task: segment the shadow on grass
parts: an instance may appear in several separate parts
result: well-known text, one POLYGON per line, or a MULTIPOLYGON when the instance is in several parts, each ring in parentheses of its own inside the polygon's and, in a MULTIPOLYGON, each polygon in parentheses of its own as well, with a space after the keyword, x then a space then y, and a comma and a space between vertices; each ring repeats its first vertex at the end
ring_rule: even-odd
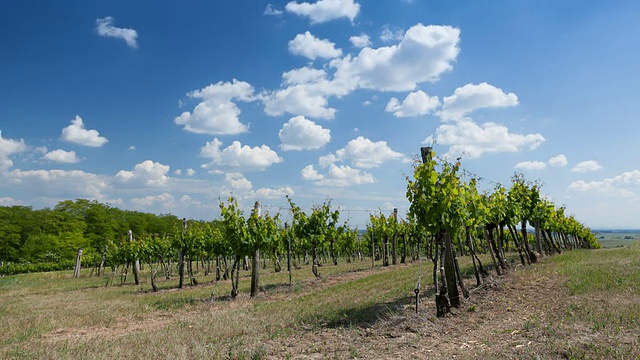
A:
POLYGON ((332 314, 322 319, 315 319, 315 323, 320 322, 320 326, 327 328, 334 328, 353 327, 368 328, 380 321, 384 321, 401 312, 406 305, 413 304, 414 300, 413 296, 406 296, 398 299, 392 302, 381 303, 365 307, 355 307, 344 309, 338 313, 332 314))

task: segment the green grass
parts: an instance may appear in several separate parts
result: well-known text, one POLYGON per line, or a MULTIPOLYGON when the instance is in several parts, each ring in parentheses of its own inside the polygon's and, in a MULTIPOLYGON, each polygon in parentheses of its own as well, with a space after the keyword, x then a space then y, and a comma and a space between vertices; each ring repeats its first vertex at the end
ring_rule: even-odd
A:
MULTIPOLYGON (((64 358, 101 359, 126 358, 211 358, 256 359, 266 358, 269 352, 262 344, 270 340, 284 340, 299 332, 314 332, 327 329, 356 332, 402 312, 402 308, 412 308, 414 287, 420 275, 423 297, 432 294, 431 274, 432 264, 426 261, 383 268, 379 264, 370 272, 371 262, 366 260, 347 264, 342 260, 338 266, 326 265, 320 268, 322 278, 316 279, 308 266, 293 272, 293 285, 289 286, 288 272, 274 273, 271 267, 260 272, 261 293, 254 299, 249 298, 249 272, 241 272, 239 297, 233 301, 229 297, 231 286, 229 281, 216 282, 213 276, 196 275, 200 285, 177 290, 177 278, 166 281, 158 279, 161 292, 152 293, 147 271, 142 273, 140 286, 133 285, 131 273, 126 285, 105 286, 107 277, 88 277, 88 270, 75 280, 72 271, 17 275, 0 278, 0 359, 64 358)), ((640 334, 640 242, 628 247, 612 249, 570 251, 517 273, 540 271, 560 279, 570 297, 550 300, 564 302, 560 320, 552 322, 536 317, 523 320, 522 331, 533 334, 543 332, 550 339, 562 339, 563 326, 586 326, 595 334, 602 333, 615 338, 621 334, 640 334)), ((559 340, 551 344, 564 347, 573 358, 629 357, 637 351, 622 343, 611 348, 597 344, 590 348, 559 340)), ((464 317, 482 313, 482 307, 464 306, 464 317)), ((469 257, 459 259, 464 273, 471 274, 469 257)), ((361 355, 357 347, 349 347, 347 357, 357 358, 361 355)), ((518 265, 517 254, 509 254, 509 259, 518 265)), ((490 265, 491 259, 483 257, 483 264, 490 265)), ((281 355, 295 357, 285 351, 281 355)))
POLYGON ((567 277, 566 285, 570 292, 577 297, 568 305, 567 316, 568 320, 586 320, 594 331, 606 329, 618 332, 631 328, 640 329, 640 262, 640 242, 636 242, 627 247, 612 249, 603 249, 598 251, 596 256, 590 251, 574 251, 565 253, 553 259, 559 273, 567 277))
POLYGON ((74 280, 72 272, 60 272, 24 274, 0 278, 0 322, 4 325, 0 337, 0 358, 112 358, 125 357, 144 358, 160 355, 171 358, 203 357, 262 358, 265 350, 258 347, 247 349, 242 339, 252 339, 284 337, 296 328, 311 326, 348 326, 365 323, 382 315, 394 305, 388 305, 410 294, 415 283, 415 266, 401 266, 396 269, 377 267, 370 277, 361 272, 370 268, 371 263, 366 261, 347 264, 343 262, 337 266, 321 266, 321 279, 316 279, 308 266, 293 272, 293 286, 288 285, 288 272, 275 273, 269 268, 261 271, 261 292, 256 299, 249 299, 249 272, 241 273, 239 298, 233 301, 229 299, 230 281, 215 282, 213 276, 196 275, 201 285, 177 290, 177 279, 157 282, 163 291, 152 293, 147 272, 141 274, 141 286, 133 285, 131 273, 125 286, 119 285, 119 277, 115 279, 116 286, 105 286, 108 276, 99 278, 84 276, 74 280))

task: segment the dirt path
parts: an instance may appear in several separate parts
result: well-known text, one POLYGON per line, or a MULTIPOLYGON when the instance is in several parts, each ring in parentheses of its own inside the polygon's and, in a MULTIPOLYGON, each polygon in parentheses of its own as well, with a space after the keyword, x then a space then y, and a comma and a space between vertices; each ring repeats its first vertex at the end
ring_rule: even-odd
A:
POLYGON ((489 285, 485 289, 474 291, 461 307, 445 318, 436 318, 434 299, 425 299, 417 315, 413 304, 408 303, 390 317, 379 321, 371 326, 356 326, 348 328, 325 328, 298 331, 288 338, 267 341, 261 345, 269 359, 291 358, 296 359, 467 359, 530 359, 613 358, 606 355, 606 349, 624 344, 632 347, 638 345, 638 334, 616 335, 594 332, 588 325, 566 321, 566 314, 573 299, 562 283, 563 279, 558 275, 539 269, 544 263, 526 269, 518 268, 505 276, 488 281, 489 285))

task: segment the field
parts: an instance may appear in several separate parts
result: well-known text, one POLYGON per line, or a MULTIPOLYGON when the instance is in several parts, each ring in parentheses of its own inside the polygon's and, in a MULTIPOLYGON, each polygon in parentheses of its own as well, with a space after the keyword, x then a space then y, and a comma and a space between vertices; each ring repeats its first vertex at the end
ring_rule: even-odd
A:
POLYGON ((598 242, 605 248, 610 248, 623 246, 627 246, 636 241, 640 240, 640 230, 600 230, 595 232, 598 242))
MULTIPOLYGON (((74 280, 72 272, 56 272, 0 277, 0 359, 140 359, 144 358, 317 359, 387 359, 410 358, 446 359, 559 359, 640 359, 640 242, 621 248, 571 251, 542 261, 534 266, 523 267, 513 262, 509 275, 488 278, 484 287, 474 290, 463 306, 445 318, 436 318, 431 275, 432 264, 427 261, 372 269, 370 260, 321 266, 321 279, 315 279, 308 266, 293 272, 293 285, 288 285, 288 273, 274 273, 269 267, 261 272, 261 292, 257 298, 248 298, 249 272, 243 272, 239 297, 232 301, 228 296, 231 286, 228 281, 214 282, 211 276, 197 276, 200 285, 177 290, 177 279, 159 282, 161 292, 153 293, 145 271, 140 286, 119 284, 106 286, 107 277, 89 277, 89 270, 84 270, 80 278, 74 280), (421 281, 421 302, 416 315, 413 291, 419 277, 421 281)), ((464 272, 472 278, 468 259, 461 259, 464 272)), ((475 281, 470 278, 468 285, 471 289, 475 281)))

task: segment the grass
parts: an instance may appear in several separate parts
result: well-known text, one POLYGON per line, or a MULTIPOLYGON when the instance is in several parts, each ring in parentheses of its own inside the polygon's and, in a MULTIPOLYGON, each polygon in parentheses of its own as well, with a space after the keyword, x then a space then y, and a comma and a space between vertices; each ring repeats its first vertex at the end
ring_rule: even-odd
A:
MULTIPOLYGON (((299 333, 313 334, 309 349, 326 357, 347 358, 367 358, 367 351, 356 344, 345 345, 343 353, 322 350, 328 345, 319 335, 330 331, 347 338, 367 331, 376 324, 413 311, 413 289, 420 274, 422 296, 431 301, 432 290, 431 277, 432 264, 426 261, 383 268, 378 263, 373 271, 369 260, 321 266, 322 278, 316 279, 308 266, 293 272, 293 286, 288 286, 288 272, 275 273, 269 268, 261 271, 261 291, 256 299, 249 298, 249 272, 242 272, 239 297, 231 301, 228 295, 232 286, 229 281, 214 281, 213 276, 196 275, 200 285, 177 290, 177 278, 168 281, 158 280, 161 292, 151 292, 148 273, 143 272, 140 286, 129 284, 104 287, 107 278, 83 276, 74 280, 72 272, 57 272, 9 276, 0 279, 0 359, 56 359, 75 358, 90 359, 134 358, 194 358, 265 359, 274 350, 265 343, 285 344, 299 333)), ((534 317, 522 319, 519 329, 530 337, 544 336, 550 340, 548 346, 562 347, 569 358, 631 358, 638 355, 634 347, 640 340, 640 242, 628 247, 590 251, 578 250, 564 253, 533 267, 518 268, 519 279, 527 279, 530 271, 560 279, 568 294, 556 318, 534 317), (566 330, 587 326, 592 335, 601 334, 620 341, 607 340, 611 346, 572 342, 566 330)), ((461 317, 484 317, 484 307, 474 304, 464 305, 461 317)), ((284 347, 277 352, 280 358, 297 358, 297 354, 284 347)), ((463 271, 468 274, 471 266, 469 258, 459 258, 463 271)), ((503 313, 486 316, 510 316, 503 313)), ((391 352, 395 345, 385 345, 391 352)), ((491 260, 482 258, 486 266, 491 260)), ((509 257, 516 262, 517 254, 509 257)), ((489 338, 481 343, 494 342, 489 338)), ((425 311, 436 311, 428 306, 425 311)))
POLYGON ((636 242, 627 247, 612 249, 600 250, 597 257, 585 251, 572 251, 553 259, 558 266, 558 272, 568 278, 566 285, 569 290, 576 298, 568 305, 567 316, 568 320, 586 320, 594 331, 611 330, 614 334, 629 329, 640 328, 640 262, 640 242, 636 242))
POLYGON ((293 286, 288 286, 288 273, 261 269, 261 286, 264 291, 255 299, 249 299, 249 272, 244 272, 240 282, 240 296, 232 302, 227 295, 231 287, 229 281, 215 282, 212 276, 198 276, 201 285, 177 290, 177 280, 159 281, 161 292, 151 293, 147 274, 142 273, 140 286, 130 284, 104 287, 107 278, 85 277, 74 279, 72 272, 58 272, 18 275, 0 278, 0 320, 4 328, 0 335, 0 358, 102 358, 125 357, 144 358, 161 353, 165 356, 181 358, 194 356, 244 358, 262 358, 265 350, 261 348, 246 349, 242 339, 284 337, 297 327, 314 326, 330 323, 336 325, 367 321, 370 315, 366 311, 379 303, 392 302, 408 291, 406 284, 414 282, 414 270, 409 266, 401 266, 400 271, 378 268, 368 277, 362 270, 370 269, 370 261, 359 262, 321 267, 322 278, 316 279, 308 266, 293 272, 293 286))

